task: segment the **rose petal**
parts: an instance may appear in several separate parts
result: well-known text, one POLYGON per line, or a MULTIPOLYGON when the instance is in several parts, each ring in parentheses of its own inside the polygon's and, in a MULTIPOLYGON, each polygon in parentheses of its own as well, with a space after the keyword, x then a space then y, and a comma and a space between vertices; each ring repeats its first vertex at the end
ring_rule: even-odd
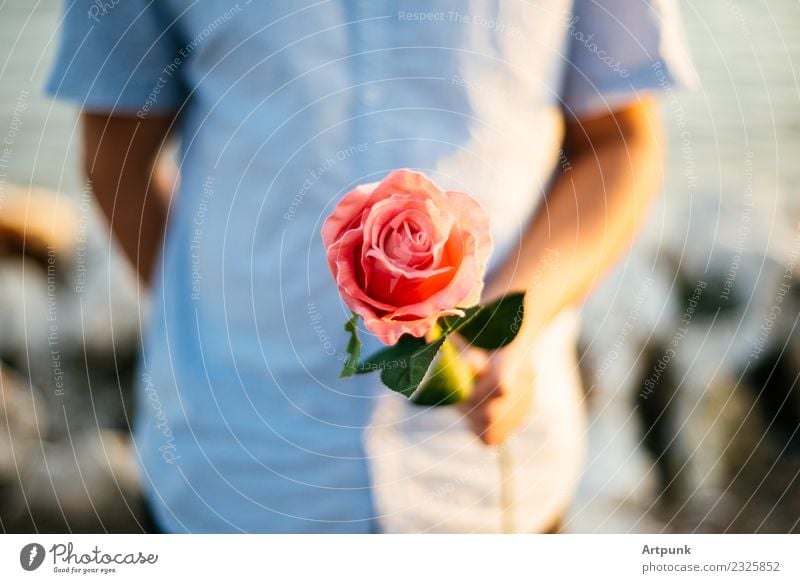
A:
POLYGON ((453 309, 440 312, 430 316, 413 320, 391 320, 387 318, 364 318, 365 327, 378 337, 381 342, 388 345, 395 345, 403 334, 409 334, 413 336, 421 338, 426 336, 431 329, 437 324, 439 318, 446 316, 464 316, 463 310, 453 309))
POLYGON ((347 193, 337 205, 333 213, 324 221, 321 233, 323 242, 326 249, 332 244, 357 220, 365 209, 365 205, 378 183, 372 183, 357 186, 354 190, 347 193))
POLYGON ((345 303, 354 311, 356 305, 363 305, 373 311, 384 313, 395 311, 396 306, 389 304, 383 303, 367 295, 362 288, 357 276, 355 269, 356 262, 351 259, 357 254, 362 240, 360 230, 354 230, 347 231, 344 237, 329 247, 327 251, 328 262, 345 303))
POLYGON ((434 183, 423 174, 407 169, 399 169, 393 171, 379 183, 372 193, 367 203, 370 206, 397 193, 411 194, 415 196, 425 195, 433 200, 437 207, 444 208, 447 198, 443 191, 437 187, 434 183))

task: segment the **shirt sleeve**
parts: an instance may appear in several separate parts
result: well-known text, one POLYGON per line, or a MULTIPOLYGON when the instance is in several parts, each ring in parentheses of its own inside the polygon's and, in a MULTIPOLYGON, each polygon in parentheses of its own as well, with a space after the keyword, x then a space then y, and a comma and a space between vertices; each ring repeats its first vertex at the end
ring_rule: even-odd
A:
POLYGON ((74 102, 84 109, 144 116, 149 113, 178 109, 187 94, 181 78, 181 48, 175 36, 173 23, 165 16, 158 0, 114 0, 103 2, 92 0, 65 0, 64 14, 60 27, 60 42, 54 64, 45 86, 45 92, 54 97, 74 102))
POLYGON ((677 0, 575 0, 567 27, 567 61, 562 96, 564 108, 569 116, 586 117, 608 113, 634 100, 643 92, 690 88, 697 84, 697 77, 690 58, 681 22, 677 0))

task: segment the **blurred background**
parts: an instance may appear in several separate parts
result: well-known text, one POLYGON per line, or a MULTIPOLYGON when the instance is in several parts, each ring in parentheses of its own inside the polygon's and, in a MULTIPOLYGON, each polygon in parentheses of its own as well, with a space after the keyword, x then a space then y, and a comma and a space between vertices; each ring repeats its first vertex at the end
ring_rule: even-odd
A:
MULTIPOLYGON (((800 267, 800 186, 800 12, 799 0, 683 0, 684 20, 701 85, 695 93, 666 93, 663 105, 670 146, 663 194, 637 247, 584 306, 581 363, 590 411, 589 452, 581 488, 563 527, 569 532, 800 532, 800 333, 800 267)), ((112 244, 81 178, 75 110, 42 98, 41 87, 54 51, 60 8, 59 0, 8 0, 0 4, 0 532, 137 532, 142 516, 128 429, 133 412, 131 394, 145 306, 133 276, 112 244)))

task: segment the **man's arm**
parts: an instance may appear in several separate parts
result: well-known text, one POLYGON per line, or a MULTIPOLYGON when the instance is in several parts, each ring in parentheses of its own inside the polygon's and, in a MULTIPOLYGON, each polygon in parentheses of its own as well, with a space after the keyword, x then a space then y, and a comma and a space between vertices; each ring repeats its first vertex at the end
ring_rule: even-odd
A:
POLYGON ((84 168, 100 207, 108 219, 111 231, 143 281, 149 284, 162 245, 171 188, 175 177, 163 177, 163 165, 158 164, 174 118, 169 116, 155 117, 144 119, 88 113, 82 113, 81 118, 84 143, 84 168))
POLYGON ((498 296, 508 292, 529 290, 527 320, 534 329, 542 327, 564 307, 584 298, 629 247, 647 215, 651 202, 658 191, 661 173, 661 126, 657 102, 650 100, 601 117, 569 122, 566 127, 564 146, 567 168, 562 168, 543 204, 524 234, 519 254, 508 258, 498 271, 486 292, 487 297, 498 296))
POLYGON ((645 220, 651 203, 658 190, 661 172, 661 129, 657 103, 651 99, 622 109, 610 115, 567 123, 564 148, 569 166, 561 171, 542 205, 524 233, 519 251, 506 259, 487 287, 485 297, 489 299, 514 291, 527 291, 525 319, 518 340, 486 360, 477 381, 475 394, 468 404, 468 417, 475 431, 486 443, 495 444, 504 441, 523 421, 530 399, 532 381, 514 374, 536 336, 561 309, 584 298, 629 247, 635 234, 645 220))

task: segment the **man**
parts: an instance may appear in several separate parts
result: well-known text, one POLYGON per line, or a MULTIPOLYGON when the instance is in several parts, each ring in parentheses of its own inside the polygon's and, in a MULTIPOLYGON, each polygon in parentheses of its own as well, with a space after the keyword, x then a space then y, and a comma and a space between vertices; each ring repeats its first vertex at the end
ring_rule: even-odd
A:
POLYGON ((672 1, 564 0, 465 2, 390 1, 210 2, 130 0, 113 5, 77 0, 67 3, 62 42, 48 91, 80 105, 86 170, 116 238, 152 291, 135 436, 144 488, 159 529, 172 532, 442 532, 549 531, 563 514, 579 477, 584 427, 574 354, 575 305, 628 246, 660 182, 660 128, 652 91, 681 84, 691 76, 672 1), (474 398, 464 408, 417 409, 382 387, 374 375, 338 381, 346 339, 340 328, 347 316, 326 266, 319 233, 322 221, 342 195, 359 183, 376 181, 400 166, 424 171, 444 187, 467 191, 480 200, 490 216, 495 245, 485 297, 527 289, 526 321, 517 341, 481 362, 474 398), (162 179, 162 151, 174 137, 180 186, 170 198, 171 180, 162 179))

